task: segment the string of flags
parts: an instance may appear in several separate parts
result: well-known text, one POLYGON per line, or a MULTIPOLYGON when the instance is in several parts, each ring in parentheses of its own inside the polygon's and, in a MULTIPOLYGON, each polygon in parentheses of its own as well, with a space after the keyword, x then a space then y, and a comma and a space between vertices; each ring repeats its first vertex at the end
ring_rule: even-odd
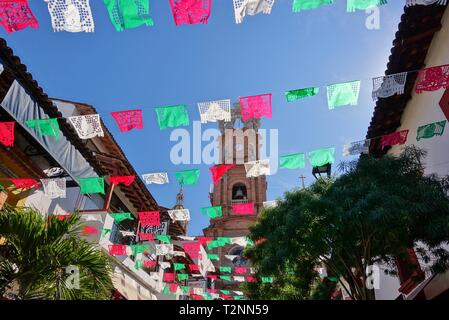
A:
MULTIPOLYGON (((200 244, 211 250, 235 243, 245 246, 254 244, 247 237, 177 237, 187 242, 182 243, 184 252, 175 250, 174 243, 176 237, 140 232, 120 231, 123 236, 137 236, 139 241, 160 242, 152 247, 147 243, 129 245, 112 244, 107 248, 111 256, 134 256, 153 253, 157 256, 172 255, 198 257, 200 244)), ((94 20, 88 0, 46 0, 54 31, 79 32, 94 32, 94 20)), ((200 268, 197 264, 174 263, 158 261, 162 269, 173 269, 173 272, 163 271, 164 294, 188 293, 193 299, 244 299, 242 291, 192 288, 176 284, 175 280, 186 281, 191 274, 181 272, 198 272, 200 268)), ((103 0, 115 30, 120 31, 145 25, 154 26, 148 0, 103 0)), ((0 17, 3 26, 7 32, 14 32, 28 27, 37 28, 38 24, 30 9, 26 0, 10 1, 0 0, 0 17)), ((169 0, 176 25, 207 23, 211 13, 212 0, 169 0)), ((361 80, 327 85, 327 101, 329 109, 358 104, 361 80)), ((449 65, 420 69, 416 89, 417 94, 449 87, 449 65)), ((272 93, 239 98, 243 120, 272 116, 272 93)), ((186 105, 161 106, 155 109, 159 130, 191 125, 186 105)), ((408 72, 374 78, 372 96, 374 100, 404 93, 408 72)), ((253 268, 224 266, 218 266, 217 274, 207 274, 210 280, 271 283, 275 280, 270 277, 255 278, 253 268)), ((100 114, 69 117, 69 121, 81 139, 104 137, 100 114)), ((202 123, 231 120, 230 99, 197 103, 202 123)), ((242 23, 245 17, 261 13, 270 14, 276 0, 233 0, 236 23, 242 23)), ((111 113, 120 131, 128 132, 134 129, 143 129, 143 110, 126 110, 111 113)), ((30 119, 25 122, 26 126, 43 136, 59 139, 60 133, 58 118, 48 119, 30 119)), ((53 199, 66 197, 66 179, 62 178, 40 179, 46 197, 53 199)), ((319 167, 335 161, 335 148, 325 148, 308 152, 307 157, 313 167, 319 167)), ((81 194, 105 193, 105 177, 92 177, 78 179, 81 194)), ((446 120, 423 125, 417 128, 416 141, 443 135, 446 120)), ((258 160, 244 163, 247 177, 270 175, 270 160, 258 160)), ((299 169, 305 167, 306 153, 294 153, 279 157, 281 169, 299 169)), ((320 94, 319 86, 285 91, 286 102, 292 102, 320 94)), ((333 4, 334 0, 293 0, 293 13, 333 4)), ((404 130, 379 137, 382 147, 405 144, 410 130, 404 130)), ((6 147, 14 147, 14 122, 0 122, 0 143, 6 147)), ((175 177, 177 182, 183 185, 195 185, 199 181, 200 169, 176 171, 175 177)), ((355 142, 343 147, 344 156, 368 153, 372 138, 355 142)), ((387 0, 347 0, 347 11, 364 10, 370 6, 386 5, 387 0)), ((161 226, 161 216, 158 211, 138 212, 140 226, 161 226)), ((142 177, 146 184, 169 184, 168 172, 146 173, 142 177)), ((255 215, 255 202, 232 204, 232 214, 255 215)), ((39 183, 36 179, 20 178, 10 178, 11 182, 19 189, 39 188, 39 183)), ((215 185, 233 165, 216 165, 209 169, 215 185)), ((189 221, 191 217, 188 209, 167 210, 172 221, 189 221)), ((111 176, 108 181, 115 186, 121 184, 128 187, 135 181, 136 176, 111 176)), ((213 219, 223 216, 222 206, 213 206, 201 209, 201 213, 213 219)), ((135 219, 129 211, 109 214, 116 223, 135 219)), ((447 0, 407 0, 407 6, 415 5, 446 4, 447 0)), ((134 262, 136 269, 156 267, 158 263, 153 260, 138 259, 134 262)), ((83 226, 80 233, 87 235, 99 234, 99 230, 91 226, 83 226)), ((208 253, 207 258, 215 261, 219 260, 218 254, 208 253)), ((264 207, 276 206, 276 201, 264 202, 264 207)), ((102 229, 101 236, 107 235, 112 230, 102 229)), ((227 255, 227 259, 233 260, 236 256, 227 255)))
MULTIPOLYGON (((414 71, 405 72, 373 78, 373 88, 372 95, 373 99, 386 98, 396 94, 403 94, 406 83, 408 73, 418 72, 415 90, 416 94, 449 88, 449 65, 441 65, 414 71)), ((347 105, 357 105, 361 86, 361 80, 327 85, 327 102, 330 110, 347 105)), ((239 98, 241 109, 241 116, 244 121, 263 117, 272 118, 272 93, 239 98)), ((158 106, 155 110, 158 126, 162 130, 184 126, 189 126, 190 122, 187 105, 158 106)), ((104 136, 100 115, 96 114, 67 117, 69 121, 77 133, 80 139, 90 139, 104 136)), ((230 99, 198 103, 198 109, 202 123, 231 120, 230 99)), ((143 129, 144 125, 143 116, 143 110, 138 109, 110 112, 121 132, 128 132, 134 129, 143 129)), ((61 133, 57 117, 48 119, 30 119, 25 122, 26 126, 33 130, 40 135, 59 139, 61 133)), ((309 87, 305 88, 285 91, 285 100, 290 103, 317 95, 320 91, 320 87, 309 87)), ((11 148, 14 144, 14 127, 11 122, 0 122, 0 144, 11 148)), ((168 179, 162 175, 148 176, 148 183, 163 184, 168 179)))
MULTIPOLYGON (((201 259, 204 253, 208 259, 218 261, 220 255, 206 252, 202 249, 202 245, 210 250, 231 244, 238 244, 244 247, 254 245, 253 241, 246 237, 205 237, 173 236, 163 235, 155 235, 151 241, 160 240, 159 244, 141 243, 147 239, 139 239, 140 243, 128 245, 122 244, 108 244, 108 253, 112 256, 133 256, 135 270, 147 268, 151 278, 161 283, 164 288, 162 292, 166 294, 188 294, 194 299, 208 299, 220 297, 226 299, 245 299, 243 292, 227 290, 191 288, 187 286, 183 286, 179 283, 188 280, 192 277, 206 277, 211 281, 238 282, 238 283, 249 282, 273 283, 274 279, 270 277, 255 277, 255 268, 242 266, 212 265, 205 267, 197 263, 185 263, 154 260, 159 256, 171 255, 176 257, 189 255, 193 259, 201 259), (175 244, 182 247, 184 251, 175 251, 175 244), (156 266, 160 267, 159 272, 150 272, 156 266)), ((154 225, 161 222, 157 211, 151 212, 142 212, 138 214, 141 226, 154 225)), ((132 218, 131 213, 113 213, 114 220, 119 222, 132 218)), ((85 235, 99 234, 98 230, 91 226, 83 226, 81 233, 85 235)), ((102 238, 111 233, 111 229, 102 228, 101 233, 102 238)), ((231 261, 239 257, 238 255, 225 255, 224 257, 231 261)), ((119 231, 123 234, 130 236, 136 236, 132 231, 119 231)))
MULTIPOLYGON (((406 143, 410 130, 408 129, 376 137, 350 143, 343 146, 343 156, 358 155, 368 153, 372 141, 379 139, 382 149, 389 146, 402 145, 406 143)), ((51 199, 66 197, 66 178, 49 178, 40 180, 46 196, 51 199)), ((335 162, 335 148, 331 147, 310 151, 307 156, 312 167, 321 167, 335 162)), ((105 177, 78 178, 81 194, 105 194, 105 177)), ((443 135, 447 120, 443 120, 417 127, 416 137, 417 141, 443 135)), ((279 164, 281 169, 301 169, 305 167, 306 153, 294 153, 279 156, 279 164)), ((247 177, 256 177, 270 175, 270 164, 269 159, 244 162, 247 177)), ((199 182, 200 169, 190 169, 175 172, 176 180, 180 185, 195 185, 199 182)), ((7 147, 12 147, 14 139, 14 122, 0 122, 0 143, 7 147)), ((142 178, 146 184, 164 184, 169 183, 168 172, 142 174, 142 178)), ((36 179, 24 178, 12 178, 6 179, 12 182, 16 188, 23 189, 39 188, 39 183, 36 179)), ((216 165, 210 168, 211 176, 215 185, 228 170, 234 166, 233 164, 226 165, 216 165)), ((250 215, 254 214, 254 203, 233 204, 232 211, 235 214, 250 215)), ((135 180, 136 176, 109 176, 110 184, 117 185, 121 184, 128 188, 135 180)), ((181 212, 168 212, 173 220, 188 221, 190 217, 188 210, 181 212)), ((202 208, 202 213, 207 215, 212 219, 221 216, 221 210, 216 207, 202 208)), ((55 128, 47 123, 43 128, 55 128)), ((53 137, 54 132, 48 129, 53 137)))
MULTIPOLYGON (((47 4, 53 30, 57 32, 94 32, 95 27, 94 18, 90 4, 90 0, 44 0, 47 4)), ((143 26, 151 27, 155 25, 150 6, 150 0, 102 0, 107 11, 112 25, 118 32, 143 26)), ((28 0, 0 0, 0 20, 2 25, 9 34, 26 28, 39 28, 39 24, 29 7, 28 0)), ((176 26, 200 24, 207 24, 211 15, 212 0, 168 0, 176 26)), ((253 16, 259 14, 270 14, 277 0, 227 0, 232 3, 236 24, 242 23, 246 16, 253 16)), ((307 10, 315 9, 325 5, 333 4, 335 0, 292 0, 292 12, 297 13, 307 10)), ((354 12, 358 10, 365 10, 373 6, 379 6, 387 4, 387 0, 346 0, 347 4, 346 12, 354 12)), ((446 5, 448 0, 406 0, 406 6, 425 5, 425 6, 433 4, 446 5)))

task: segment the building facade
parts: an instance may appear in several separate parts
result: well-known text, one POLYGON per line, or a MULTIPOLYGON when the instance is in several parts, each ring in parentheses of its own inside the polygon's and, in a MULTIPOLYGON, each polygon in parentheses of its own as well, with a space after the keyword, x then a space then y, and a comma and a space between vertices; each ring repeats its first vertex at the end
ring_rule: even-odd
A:
MULTIPOLYGON (((107 251, 110 244, 122 244, 129 245, 138 243, 137 235, 140 230, 137 213, 141 211, 161 211, 161 227, 158 233, 174 236, 185 235, 185 226, 171 220, 166 208, 159 206, 105 125, 101 123, 104 135, 85 140, 81 139, 67 118, 73 116, 98 114, 96 110, 88 104, 49 98, 20 61, 13 53, 4 40, 0 38, 0 122, 14 122, 14 146, 0 145, 0 208, 5 204, 15 207, 35 207, 45 216, 70 214, 76 212, 81 214, 84 225, 95 228, 99 233, 86 236, 88 240, 97 245, 99 250, 107 251), (10 178, 27 178, 36 180, 52 178, 66 178, 66 198, 49 198, 44 191, 40 182, 39 188, 18 188, 11 182, 10 178), (59 139, 42 135, 25 124, 26 120, 56 118, 60 129, 59 139), (79 178, 105 177, 105 193, 81 194, 79 178), (135 176, 135 181, 129 186, 111 184, 110 176, 135 176), (134 220, 115 222, 109 213, 130 212, 134 220), (106 234, 101 230, 110 230, 106 234)), ((115 298, 138 300, 174 299, 163 292, 162 274, 164 270, 157 264, 153 269, 145 270, 136 265, 137 256, 115 256, 114 263, 113 281, 116 291, 110 294, 115 298), (161 277, 151 277, 152 272, 161 277)), ((173 256, 159 257, 150 254, 146 259, 154 259, 158 262, 165 261, 190 263, 186 258, 173 256)))
MULTIPOLYGON (((378 99, 367 136, 371 141, 370 153, 380 157, 385 154, 399 155, 405 146, 415 146, 428 151, 425 160, 425 174, 436 174, 441 177, 449 175, 449 161, 448 157, 449 135, 447 129, 441 135, 428 139, 418 138, 417 130, 420 126, 445 120, 449 120, 449 89, 441 88, 437 90, 425 92, 419 94, 415 91, 419 69, 449 64, 449 12, 446 5, 433 4, 426 6, 419 5, 405 8, 393 46, 387 67, 386 75, 409 71, 405 87, 404 94, 378 99), (405 144, 382 148, 379 137, 388 134, 409 129, 407 140, 405 144)), ((420 259, 415 250, 411 247, 408 251, 408 257, 405 262, 397 258, 398 277, 388 277, 381 272, 380 288, 376 292, 376 299, 433 299, 449 295, 449 273, 435 275, 430 272, 426 263, 420 259), (414 266, 410 270, 407 266, 414 266)))
MULTIPOLYGON (((235 105, 232 114, 231 122, 218 122, 221 134, 218 138, 220 164, 234 164, 210 191, 210 201, 212 206, 222 206, 223 216, 210 220, 210 225, 203 230, 206 237, 240 237, 249 235, 249 227, 256 222, 258 215, 261 211, 266 200, 267 184, 265 175, 247 178, 244 163, 252 161, 260 160, 261 137, 258 131, 260 124, 260 119, 251 119, 247 121, 242 121, 239 105, 235 105), (255 215, 236 215, 232 213, 232 205, 245 203, 255 203, 255 215)), ((218 254, 219 260, 215 262, 217 271, 219 266, 232 267, 249 267, 249 263, 243 256, 244 247, 238 243, 233 243, 214 249, 210 253, 218 254), (226 258, 232 255, 232 259, 226 258)), ((218 280, 214 284, 217 289, 232 290, 238 290, 239 282, 225 282, 218 280)))

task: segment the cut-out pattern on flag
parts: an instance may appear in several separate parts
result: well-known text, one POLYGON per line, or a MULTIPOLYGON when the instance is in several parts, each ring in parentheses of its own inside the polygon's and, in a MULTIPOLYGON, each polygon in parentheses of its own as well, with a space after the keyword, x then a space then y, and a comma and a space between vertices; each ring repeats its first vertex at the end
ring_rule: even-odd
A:
POLYGON ((135 233, 131 231, 125 231, 121 230, 119 231, 122 236, 125 237, 134 237, 135 235, 135 233))
POLYGON ((182 293, 186 294, 190 292, 190 286, 181 286, 182 293))
POLYGON ((157 240, 161 241, 161 242, 166 244, 170 244, 171 238, 171 236, 169 235, 157 235, 156 238, 157 240))
POLYGON ((0 0, 0 23, 8 33, 19 31, 28 27, 33 28, 39 28, 39 25, 30 8, 27 0, 0 0))
POLYGON ((237 237, 231 238, 231 243, 233 244, 237 244, 244 247, 247 245, 248 240, 247 238, 242 236, 243 237, 237 237))
POLYGON ((82 230, 81 231, 82 234, 86 236, 89 235, 94 235, 99 233, 97 229, 95 227, 89 226, 83 226, 82 230))
POLYGON ((199 271, 200 268, 199 265, 195 264, 189 264, 189 269, 192 271, 199 271))
POLYGON ((28 127, 36 130, 40 135, 45 136, 51 136, 55 138, 56 139, 58 139, 60 135, 60 130, 58 122, 56 118, 51 118, 53 119, 37 119, 29 120, 25 121, 25 123, 28 127))
POLYGON ((327 86, 327 95, 328 105, 329 109, 333 109, 339 107, 347 105, 351 105, 353 106, 357 105, 359 96, 361 81, 355 81, 351 82, 334 84, 327 86))
POLYGON ((258 160, 249 162, 244 164, 246 172, 246 177, 257 177, 263 175, 270 175, 270 166, 269 159, 264 159, 266 160, 258 160))
POLYGON ((234 8, 235 20, 237 24, 243 22, 244 17, 248 15, 251 16, 261 13, 270 14, 275 1, 276 0, 233 0, 234 8))
POLYGON ((156 261, 152 260, 147 260, 143 261, 143 264, 145 268, 152 268, 156 267, 156 261))
POLYGON ((419 141, 422 139, 428 139, 438 135, 438 136, 442 136, 443 135, 446 123, 446 120, 445 120, 437 122, 418 127, 416 140, 419 141))
POLYGON ((323 5, 332 4, 334 0, 293 0, 292 9, 293 12, 299 12, 302 10, 308 10, 317 8, 323 5))
POLYGON ((102 228, 100 237, 102 238, 111 233, 111 229, 108 229, 102 228))
POLYGON ((368 139, 364 140, 353 142, 349 144, 344 145, 343 150, 343 156, 357 155, 362 154, 368 154, 371 142, 371 139, 368 139))
POLYGON ((181 263, 176 263, 172 264, 174 265, 174 270, 177 271, 182 270, 186 268, 186 265, 181 263))
POLYGON ((175 273, 165 272, 163 275, 163 281, 168 282, 174 282, 175 280, 175 273))
POLYGON ((383 148, 387 146, 401 145, 406 143, 409 130, 401 130, 403 131, 394 132, 390 134, 382 136, 381 139, 381 147, 383 148))
POLYGON ((169 183, 169 181, 168 174, 164 172, 159 172, 161 173, 153 173, 143 174, 142 177, 146 184, 160 184, 160 185, 169 183))
POLYGON ((221 206, 211 206, 213 207, 209 207, 201 208, 201 212, 202 214, 206 214, 209 218, 214 219, 222 216, 223 215, 221 206))
POLYGON ((0 122, 0 144, 1 144, 7 147, 13 147, 14 143, 14 129, 15 123, 13 122, 0 122))
POLYGON ((144 263, 140 260, 136 260, 135 263, 134 267, 136 268, 134 269, 140 270, 142 268, 143 264, 144 263))
POLYGON ((209 250, 215 248, 221 247, 231 243, 230 239, 227 237, 218 237, 217 239, 212 241, 207 244, 207 249, 209 250))
POLYGON ((309 160, 312 166, 315 167, 321 167, 325 165, 334 163, 335 161, 334 156, 335 152, 335 148, 322 148, 324 149, 320 149, 309 152, 309 160))
POLYGON ((141 232, 139 234, 138 232, 139 238, 139 240, 142 241, 148 241, 153 242, 154 240, 154 234, 149 233, 145 233, 141 232))
POLYGON ((207 254, 207 257, 211 260, 218 261, 219 259, 219 255, 217 254, 207 254))
POLYGON ((310 88, 306 88, 302 89, 292 90, 285 92, 285 95, 287 102, 291 102, 308 97, 316 96, 319 92, 319 88, 317 87, 312 87, 310 88))
POLYGON ((247 276, 246 279, 246 281, 252 283, 256 283, 257 281, 257 279, 253 276, 247 276))
POLYGON ((119 223, 125 220, 135 220, 130 212, 125 212, 123 213, 112 213, 111 215, 116 223, 119 223))
POLYGON ((185 252, 193 259, 198 258, 201 244, 198 242, 190 242, 186 243, 183 243, 182 246, 185 252))
POLYGON ((173 210, 169 210, 167 211, 170 217, 173 221, 190 221, 190 213, 188 209, 177 209, 173 210))
POLYGON ((193 185, 197 184, 200 174, 200 170, 198 169, 193 169, 191 170, 177 171, 176 174, 176 179, 179 184, 188 185, 193 185))
POLYGON ((231 281, 231 276, 221 275, 220 278, 222 280, 227 281, 231 281))
POLYGON ((207 237, 199 236, 201 237, 197 237, 197 241, 200 242, 203 247, 205 247, 206 246, 208 242, 212 241, 214 239, 211 237, 207 237))
POLYGON ((196 237, 189 236, 185 236, 179 235, 176 237, 180 239, 180 240, 187 241, 195 241, 196 239, 196 237))
POLYGON ((230 165, 216 165, 210 168, 209 169, 212 175, 212 179, 214 183, 215 186, 224 174, 225 173, 235 165, 231 164, 228 164, 230 165))
POLYGON ((216 279, 217 281, 218 277, 217 275, 213 275, 209 274, 208 276, 207 274, 207 278, 208 278, 215 281, 216 279))
POLYGON ((372 96, 375 101, 379 98, 386 98, 394 95, 395 94, 403 94, 407 78, 407 72, 400 73, 384 76, 373 78, 373 89, 372 96))
POLYGON ((190 123, 189 116, 185 105, 174 105, 172 106, 167 106, 157 107, 155 110, 157 116, 158 124, 161 131, 168 128, 174 128, 182 126, 188 126, 190 123))
POLYGON ((271 201, 267 201, 263 202, 263 206, 265 209, 269 209, 274 208, 278 206, 278 202, 277 200, 273 200, 271 201))
POLYGON ((211 9, 211 0, 170 0, 170 3, 176 26, 179 26, 183 24, 198 24, 200 23, 207 24, 211 9))
POLYGON ((9 180, 13 183, 16 188, 23 189, 29 189, 33 188, 38 189, 39 187, 38 181, 34 180, 36 179, 22 178, 10 178, 9 180))
POLYGON ((79 181, 80 186, 81 190, 81 194, 88 194, 99 193, 104 194, 104 178, 100 177, 92 177, 90 178, 80 178, 79 181))
POLYGON ((104 137, 104 132, 101 124, 100 117, 97 113, 92 115, 73 116, 68 118, 71 123, 75 129, 80 139, 90 139, 96 137, 104 137))
POLYGON ((109 179, 110 183, 114 185, 122 184, 128 187, 135 181, 135 176, 111 176, 109 179))
POLYGON ((113 244, 108 246, 109 248, 109 255, 114 256, 126 256, 127 254, 127 246, 123 244, 113 244))
POLYGON ((54 31, 59 32, 63 31, 70 32, 94 32, 94 22, 89 1, 90 0, 45 0, 48 4, 48 9, 51 16, 52 26, 54 31))
POLYGON ((252 203, 248 203, 234 204, 232 206, 232 210, 233 214, 238 215, 251 215, 255 214, 254 207, 254 203, 250 202, 252 203))
POLYGON ((303 153, 294 153, 296 154, 292 154, 281 156, 280 159, 280 167, 284 169, 295 169, 304 168, 305 166, 305 154, 303 153))
POLYGON ((121 132, 127 132, 133 129, 143 129, 143 121, 142 110, 127 110, 125 111, 111 112, 111 115, 115 120, 121 132))
POLYGON ((235 274, 246 274, 248 271, 246 267, 235 267, 234 270, 235 274))
POLYGON ((265 115, 268 119, 272 117, 272 94, 261 94, 261 95, 242 97, 239 98, 240 103, 242 120, 246 121, 250 119, 258 119, 265 115))
POLYGON ((155 245, 156 251, 156 255, 163 255, 172 254, 173 252, 173 244, 157 244, 155 245))
POLYGON ((41 179, 41 181, 44 191, 45 196, 49 198, 50 199, 62 198, 66 198, 66 179, 64 178, 53 178, 51 179, 41 179))
POLYGON ((138 254, 147 254, 151 252, 151 248, 149 244, 136 244, 134 245, 130 245, 130 247, 132 251, 132 255, 135 256, 138 254))
POLYGON ((224 100, 219 100, 215 101, 203 102, 198 103, 198 107, 201 119, 201 123, 213 122, 217 122, 219 120, 227 122, 231 122, 231 116, 230 105, 231 103, 229 99, 224 100))
POLYGON ((170 268, 171 265, 170 262, 167 262, 159 261, 159 265, 161 268, 165 270, 166 269, 170 268))
POLYGON ((130 29, 139 27, 144 25, 149 26, 153 26, 154 22, 150 15, 150 9, 149 0, 103 0, 104 3, 108 11, 110 19, 116 30, 117 31, 122 31, 126 29, 130 29))
POLYGON ((189 279, 189 275, 187 274, 178 274, 177 276, 179 281, 184 281, 189 279))
POLYGON ((220 272, 225 273, 231 273, 232 271, 231 267, 225 266, 220 266, 219 269, 220 272))
POLYGON ((160 217, 160 212, 158 211, 148 211, 146 212, 138 212, 138 216, 140 223, 142 227, 151 226, 158 226, 161 224, 160 217))
POLYGON ((418 77, 416 81, 417 82, 415 91, 418 95, 425 91, 433 91, 441 89, 449 89, 449 64, 445 65, 427 68, 419 70, 418 77))
MULTIPOLYGON (((209 293, 214 293, 214 294, 218 293, 218 289, 214 289, 206 288, 206 291, 209 293)), ((221 270, 221 267, 220 268, 221 270)))
POLYGON ((262 277, 261 280, 262 283, 271 283, 273 282, 273 278, 269 277, 262 277))
POLYGON ((441 5, 445 5, 447 4, 447 0, 407 0, 406 5, 407 7, 417 5, 422 5, 427 6, 435 3, 441 5))
POLYGON ((387 0, 347 0, 347 12, 354 12, 357 10, 365 10, 373 6, 378 6, 387 4, 387 0))

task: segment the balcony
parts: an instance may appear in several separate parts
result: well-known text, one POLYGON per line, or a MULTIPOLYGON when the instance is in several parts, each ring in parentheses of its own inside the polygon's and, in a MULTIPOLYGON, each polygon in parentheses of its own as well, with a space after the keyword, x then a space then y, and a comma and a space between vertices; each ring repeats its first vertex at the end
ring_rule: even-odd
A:
POLYGON ((231 204, 241 204, 248 203, 251 202, 247 199, 244 199, 234 200, 235 199, 231 200, 231 204))

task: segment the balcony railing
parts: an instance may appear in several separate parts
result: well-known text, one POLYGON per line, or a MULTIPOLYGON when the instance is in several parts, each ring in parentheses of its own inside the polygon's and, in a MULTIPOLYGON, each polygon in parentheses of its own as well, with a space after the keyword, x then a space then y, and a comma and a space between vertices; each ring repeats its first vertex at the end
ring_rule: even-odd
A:
POLYGON ((235 199, 231 200, 231 204, 239 204, 248 203, 251 202, 247 199, 244 199, 234 200, 235 199))

